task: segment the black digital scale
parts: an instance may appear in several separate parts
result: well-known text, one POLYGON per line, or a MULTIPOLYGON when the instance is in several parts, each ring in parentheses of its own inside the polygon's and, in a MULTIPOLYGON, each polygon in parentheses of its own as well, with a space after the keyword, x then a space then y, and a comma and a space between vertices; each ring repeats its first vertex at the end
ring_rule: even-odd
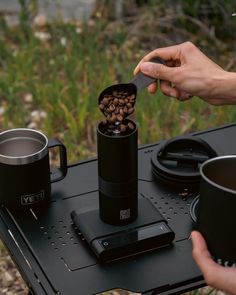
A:
POLYGON ((101 221, 99 217, 99 210, 94 210, 81 213, 72 212, 71 216, 74 223, 79 229, 82 234, 97 257, 102 262, 107 262, 118 259, 123 259, 128 256, 136 255, 145 251, 150 251, 162 247, 170 245, 175 236, 174 232, 172 231, 167 222, 156 209, 148 199, 144 198, 139 198, 139 212, 137 220, 128 225, 122 226, 115 226, 107 224, 101 221))
MULTIPOLYGON (((69 167, 67 176, 61 181, 52 185, 52 201, 46 209, 28 209, 23 212, 19 212, 0 207, 0 236, 10 253, 23 278, 28 286, 31 294, 44 295, 98 294, 113 289, 122 289, 147 295, 155 295, 180 294, 205 285, 202 275, 192 257, 192 244, 189 238, 194 222, 191 216, 191 209, 198 207, 191 205, 199 194, 197 185, 199 161, 205 160, 208 153, 196 144, 197 156, 192 156, 190 150, 183 150, 183 146, 177 144, 177 152, 171 148, 166 150, 164 144, 168 141, 163 141, 139 147, 138 154, 138 189, 139 209, 138 218, 133 222, 121 227, 93 221, 98 219, 98 190, 97 159, 91 159, 79 162, 69 167), (173 178, 180 166, 181 183, 177 185, 173 178), (153 160, 159 162, 160 166, 165 166, 164 173, 152 164, 153 160), (183 176, 190 170, 191 176, 185 184, 183 176), (179 158, 179 154, 184 154, 185 163, 179 158), (74 223, 70 215, 74 210, 74 219, 74 223), (174 173, 170 172, 170 167, 174 167, 174 173)), ((236 123, 218 128, 194 133, 191 137, 203 139, 218 155, 236 154, 236 123)))

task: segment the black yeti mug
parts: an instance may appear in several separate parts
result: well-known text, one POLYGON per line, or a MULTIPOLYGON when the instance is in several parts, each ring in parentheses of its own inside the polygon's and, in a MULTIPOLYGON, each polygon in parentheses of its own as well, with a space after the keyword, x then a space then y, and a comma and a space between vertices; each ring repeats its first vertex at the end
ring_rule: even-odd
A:
POLYGON ((0 134, 0 204, 7 207, 17 209, 30 208, 36 206, 43 206, 47 204, 50 199, 51 191, 51 183, 63 179, 67 173, 67 159, 65 146, 59 141, 55 139, 49 140, 47 138, 43 133, 32 129, 22 128, 18 128, 5 131, 0 134), (60 155, 60 167, 54 170, 50 169, 49 149, 53 147, 59 147, 60 155))
POLYGON ((125 133, 107 132, 109 125, 102 122, 98 125, 97 132, 98 169, 99 183, 99 202, 100 218, 106 223, 114 225, 123 225, 133 222, 137 217, 138 204, 137 173, 137 128, 135 123, 130 120, 126 119, 124 123, 126 124, 131 123, 133 127, 132 130, 127 130, 125 133))

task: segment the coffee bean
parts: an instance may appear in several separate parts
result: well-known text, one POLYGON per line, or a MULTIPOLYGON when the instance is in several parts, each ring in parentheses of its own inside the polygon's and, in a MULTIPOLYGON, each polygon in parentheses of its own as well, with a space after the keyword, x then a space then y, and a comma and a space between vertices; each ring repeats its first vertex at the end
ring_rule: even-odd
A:
POLYGON ((114 105, 117 106, 119 102, 119 101, 116 97, 113 102, 114 105))
POLYGON ((126 102, 122 99, 119 99, 119 105, 124 105, 125 103, 126 102))
POLYGON ((115 114, 119 114, 120 112, 120 108, 118 107, 116 107, 115 112, 115 114))
POLYGON ((131 95, 130 97, 128 97, 129 102, 134 103, 135 99, 135 97, 134 99, 131 95))
POLYGON ((110 104, 109 108, 111 112, 112 110, 112 113, 115 109, 116 108, 114 104, 110 104))
POLYGON ((124 133, 122 132, 125 132, 127 127, 123 124, 122 124, 119 126, 120 132, 124 133))
POLYGON ((134 112, 134 108, 130 108, 129 107, 128 112, 129 115, 133 113, 134 112))
POLYGON ((130 130, 134 130, 135 127, 134 126, 131 122, 128 122, 128 125, 127 125, 130 130))
POLYGON ((104 97, 103 101, 102 99, 102 103, 104 106, 108 105, 109 102, 107 97, 104 97))
POLYGON ((105 108, 105 106, 102 102, 99 106, 100 110, 104 110, 105 108))
POLYGON ((126 106, 123 108, 123 111, 126 115, 128 112, 128 108, 126 106))
POLYGON ((114 114, 113 114, 110 119, 110 122, 115 123, 117 120, 117 116, 114 114))
POLYGON ((117 116, 117 120, 120 122, 121 122, 125 119, 124 118, 122 115, 118 114, 117 116))
POLYGON ((124 112, 123 109, 120 109, 119 114, 120 112, 120 115, 124 116, 124 112))

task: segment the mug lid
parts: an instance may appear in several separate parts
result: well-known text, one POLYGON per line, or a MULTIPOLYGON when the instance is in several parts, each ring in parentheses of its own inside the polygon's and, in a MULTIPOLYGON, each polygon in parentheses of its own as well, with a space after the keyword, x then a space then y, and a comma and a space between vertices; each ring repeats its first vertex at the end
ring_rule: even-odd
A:
POLYGON ((171 139, 160 144, 155 153, 153 154, 151 159, 152 171, 155 177, 169 183, 180 185, 189 185, 198 184, 200 180, 200 173, 199 169, 201 164, 210 158, 218 156, 216 152, 207 142, 200 138, 195 136, 184 136, 172 139, 171 139))

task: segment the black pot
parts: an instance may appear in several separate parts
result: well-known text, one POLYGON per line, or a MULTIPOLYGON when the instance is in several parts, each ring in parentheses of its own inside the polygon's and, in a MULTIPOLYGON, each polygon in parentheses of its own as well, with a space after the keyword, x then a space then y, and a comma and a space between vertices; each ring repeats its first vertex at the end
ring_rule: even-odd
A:
POLYGON ((206 240, 209 250, 214 257, 220 262, 226 265, 231 264, 236 262, 236 236, 235 232, 236 226, 235 212, 236 208, 236 156, 223 156, 222 157, 218 157, 209 160, 202 165, 200 170, 201 176, 200 191, 199 204, 197 212, 197 218, 196 229, 200 231, 206 240))

